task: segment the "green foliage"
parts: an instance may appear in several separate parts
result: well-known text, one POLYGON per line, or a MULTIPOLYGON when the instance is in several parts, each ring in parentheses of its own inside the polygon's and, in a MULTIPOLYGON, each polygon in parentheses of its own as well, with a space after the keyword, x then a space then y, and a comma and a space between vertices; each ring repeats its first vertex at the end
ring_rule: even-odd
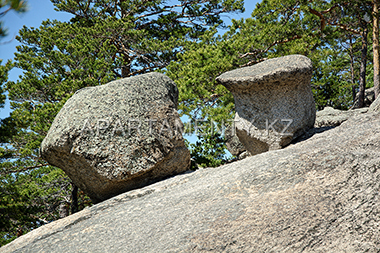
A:
POLYGON ((4 85, 8 78, 8 73, 11 68, 11 67, 10 63, 4 64, 6 65, 1 65, 2 64, 2 60, 0 59, 0 109, 4 107, 4 105, 6 97, 4 93, 5 92, 4 85))
POLYGON ((203 119, 207 117, 211 119, 219 122, 232 116, 234 104, 232 96, 225 87, 216 83, 215 78, 224 72, 238 66, 238 58, 234 46, 227 41, 223 41, 221 37, 215 37, 216 29, 214 28, 201 37, 199 43, 191 45, 184 53, 178 55, 179 60, 170 64, 165 73, 175 81, 179 90, 179 109, 183 115, 187 115, 194 119, 199 118, 203 119))
POLYGON ((198 140, 194 143, 188 144, 188 147, 190 151, 192 159, 196 162, 196 164, 202 167, 216 167, 222 164, 226 161, 226 151, 225 140, 221 133, 217 131, 215 126, 208 127, 198 132, 197 136, 198 140))
POLYGON ((99 1, 84 1, 80 4, 76 1, 52 1, 60 11, 65 11, 74 14, 73 23, 77 22, 90 28, 96 25, 111 33, 104 35, 101 29, 94 29, 98 37, 108 40, 110 44, 115 46, 117 50, 113 60, 115 71, 117 77, 125 77, 164 68, 172 60, 176 60, 176 54, 191 40, 196 40, 206 31, 207 27, 222 23, 220 14, 226 12, 237 12, 243 10, 243 0, 229 0, 187 1, 182 0, 177 4, 161 0, 147 1, 131 0, 119 2, 115 0, 113 5, 108 1, 99 1))
MULTIPOLYGON (((351 45, 360 43, 362 50, 362 54, 359 59, 360 63, 360 75, 358 85, 355 84, 355 78, 351 78, 352 98, 354 96, 357 85, 361 91, 359 95, 359 101, 363 100, 366 83, 368 68, 366 70, 367 60, 366 49, 368 46, 368 37, 367 35, 370 24, 370 18, 372 14, 372 1, 368 0, 355 0, 353 1, 339 0, 328 2, 326 8, 322 9, 315 8, 310 10, 321 19, 321 29, 324 36, 326 28, 333 28, 334 34, 340 33, 341 39, 338 39, 342 44, 347 43, 348 37, 351 45)), ((347 105, 337 105, 343 101, 345 96, 342 92, 346 89, 340 89, 339 85, 331 85, 331 79, 329 79, 329 83, 325 86, 328 87, 327 92, 330 92, 332 86, 335 91, 341 90, 340 94, 336 94, 327 95, 328 99, 324 102, 335 104, 335 107, 340 108, 347 108, 347 105), (337 101, 331 101, 335 99, 337 101)), ((351 61, 351 73, 354 73, 353 53, 352 46, 348 54, 351 61)), ((332 39, 328 42, 334 47, 334 43, 338 37, 332 39)), ((341 45, 338 50, 344 51, 347 56, 347 50, 344 50, 344 46, 341 45)), ((340 86, 346 87, 350 86, 342 80, 342 84, 340 86)), ((339 55, 336 59, 340 59, 339 55)), ((342 76, 339 73, 338 76, 342 76)))
POLYGON ((313 87, 314 97, 316 101, 317 107, 320 110, 327 106, 333 107, 337 109, 348 109, 352 103, 352 89, 346 67, 349 64, 349 60, 343 51, 336 51, 332 49, 326 49, 314 54, 314 66, 313 87))
MULTIPOLYGON (((339 33, 339 37, 337 37, 333 40, 330 40, 329 47, 323 48, 317 51, 311 56, 314 64, 314 72, 312 80, 312 86, 317 107, 320 110, 327 106, 333 107, 337 109, 346 110, 352 106, 355 96, 358 91, 359 82, 360 54, 361 40, 350 35, 339 33)), ((373 69, 370 63, 367 69, 367 88, 373 86, 371 74, 373 78, 373 69)), ((370 58, 370 53, 367 57, 370 58)))
MULTIPOLYGON (((48 166, 43 168, 27 171, 22 173, 2 174, 0 178, 0 245, 4 245, 19 236, 26 233, 31 230, 40 226, 46 224, 59 218, 59 207, 62 203, 70 203, 69 197, 72 190, 72 186, 69 180, 60 169, 48 166)), ((82 209, 89 204, 89 199, 82 192, 80 195, 79 204, 82 209)))
POLYGON ((1 178, 0 191, 0 229, 0 245, 3 245, 16 238, 17 234, 22 232, 22 228, 26 223, 32 227, 37 227, 37 220, 31 217, 32 215, 39 211, 40 207, 30 201, 33 194, 31 190, 26 187, 21 187, 20 183, 24 181, 23 178, 15 177, 12 175, 6 175, 1 178))

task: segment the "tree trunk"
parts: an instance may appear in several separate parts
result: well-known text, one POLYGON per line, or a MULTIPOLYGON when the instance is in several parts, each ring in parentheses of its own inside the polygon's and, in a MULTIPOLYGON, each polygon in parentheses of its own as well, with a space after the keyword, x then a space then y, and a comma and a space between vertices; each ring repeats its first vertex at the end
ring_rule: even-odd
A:
POLYGON ((16 236, 19 237, 23 235, 23 230, 21 226, 18 227, 16 232, 17 232, 16 236))
POLYGON ((73 183, 72 182, 72 186, 71 201, 72 199, 71 206, 71 214, 73 214, 77 212, 78 210, 78 187, 73 183))
POLYGON ((62 201, 59 206, 59 216, 60 218, 64 218, 68 216, 69 214, 69 212, 67 204, 65 201, 62 201))
POLYGON ((363 19, 361 22, 362 30, 362 34, 361 32, 362 38, 361 61, 360 72, 359 92, 358 103, 358 108, 360 108, 364 107, 364 101, 366 82, 366 67, 367 61, 368 41, 368 31, 367 24, 363 19))
POLYGON ((379 4, 379 0, 373 0, 373 54, 374 74, 374 81, 375 99, 378 98, 380 91, 380 69, 379 48, 379 15, 378 10, 379 4))
POLYGON ((356 96, 357 90, 356 92, 355 77, 354 60, 354 53, 353 46, 352 35, 350 35, 350 68, 351 74, 352 92, 352 100, 354 104, 355 102, 356 96))
POLYGON ((131 72, 131 67, 130 65, 132 60, 130 59, 132 58, 125 54, 120 56, 121 58, 122 56, 124 60, 123 65, 121 70, 121 74, 122 78, 125 78, 130 76, 131 72))

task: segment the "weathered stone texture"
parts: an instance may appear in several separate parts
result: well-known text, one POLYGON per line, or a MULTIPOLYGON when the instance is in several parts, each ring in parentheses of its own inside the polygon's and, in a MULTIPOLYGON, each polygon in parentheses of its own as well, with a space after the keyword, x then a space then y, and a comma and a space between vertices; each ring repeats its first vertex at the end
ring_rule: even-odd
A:
POLYGON ((178 90, 173 81, 165 75, 157 73, 152 73, 119 80, 100 86, 82 89, 74 94, 66 103, 55 119, 48 133, 41 146, 41 156, 52 165, 62 168, 79 188, 86 192, 94 202, 101 201, 126 191, 140 187, 172 175, 188 170, 190 165, 190 155, 179 132, 182 125, 176 109, 178 97, 178 90))
POLYGON ((380 97, 378 98, 371 104, 369 108, 369 112, 380 112, 380 97))
POLYGON ((225 137, 227 150, 234 156, 238 156, 243 153, 247 151, 246 150, 244 146, 240 141, 236 135, 236 131, 233 127, 235 126, 228 126, 225 131, 225 137))
POLYGON ((310 84, 312 72, 312 63, 307 57, 299 55, 292 55, 283 57, 271 59, 255 65, 227 72, 218 77, 217 81, 224 85, 234 96, 236 113, 235 120, 237 135, 247 150, 254 155, 260 153, 270 150, 280 149, 287 145, 295 138, 301 135, 314 125, 316 110, 310 84))

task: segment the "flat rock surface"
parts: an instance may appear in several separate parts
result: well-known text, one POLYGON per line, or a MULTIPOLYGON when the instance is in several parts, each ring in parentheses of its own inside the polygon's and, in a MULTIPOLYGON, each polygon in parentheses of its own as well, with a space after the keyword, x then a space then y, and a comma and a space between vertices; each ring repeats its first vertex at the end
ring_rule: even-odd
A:
POLYGON ((280 81, 286 79, 297 79, 297 75, 311 73, 312 69, 311 61, 307 57, 300 55, 290 55, 282 57, 269 59, 254 65, 229 71, 216 78, 216 80, 224 85, 228 90, 245 89, 249 89, 253 86, 260 86, 264 87, 267 85, 272 86, 274 81, 280 81))
POLYGON ((122 194, 64 219, 56 221, 37 229, 1 248, 0 252, 380 252, 380 114, 367 113, 351 118, 337 127, 314 135, 310 138, 281 150, 271 151, 216 168, 203 169, 190 173, 176 176, 141 189, 122 194))

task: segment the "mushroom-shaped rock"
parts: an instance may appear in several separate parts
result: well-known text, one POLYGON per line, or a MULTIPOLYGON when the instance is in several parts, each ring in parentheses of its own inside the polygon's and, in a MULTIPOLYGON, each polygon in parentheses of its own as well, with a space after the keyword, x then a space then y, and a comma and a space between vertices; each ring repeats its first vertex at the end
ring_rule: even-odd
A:
POLYGON ((217 78, 217 81, 226 87, 233 94, 235 102, 235 119, 236 133, 240 140, 248 151, 253 155, 268 151, 282 148, 289 144, 293 139, 301 135, 309 129, 313 127, 316 115, 315 103, 313 97, 311 89, 312 64, 310 59, 301 55, 290 55, 278 58, 270 59, 252 66, 238 69, 224 73, 217 78))
POLYGON ((76 185, 89 195, 94 202, 99 202, 126 191, 144 186, 169 176, 183 172, 189 169, 190 163, 190 154, 186 147, 181 133, 182 123, 177 112, 178 91, 174 82, 167 76, 157 73, 152 73, 118 80, 101 86, 81 89, 68 100, 56 117, 48 133, 41 146, 41 156, 51 164, 64 170, 76 185))

